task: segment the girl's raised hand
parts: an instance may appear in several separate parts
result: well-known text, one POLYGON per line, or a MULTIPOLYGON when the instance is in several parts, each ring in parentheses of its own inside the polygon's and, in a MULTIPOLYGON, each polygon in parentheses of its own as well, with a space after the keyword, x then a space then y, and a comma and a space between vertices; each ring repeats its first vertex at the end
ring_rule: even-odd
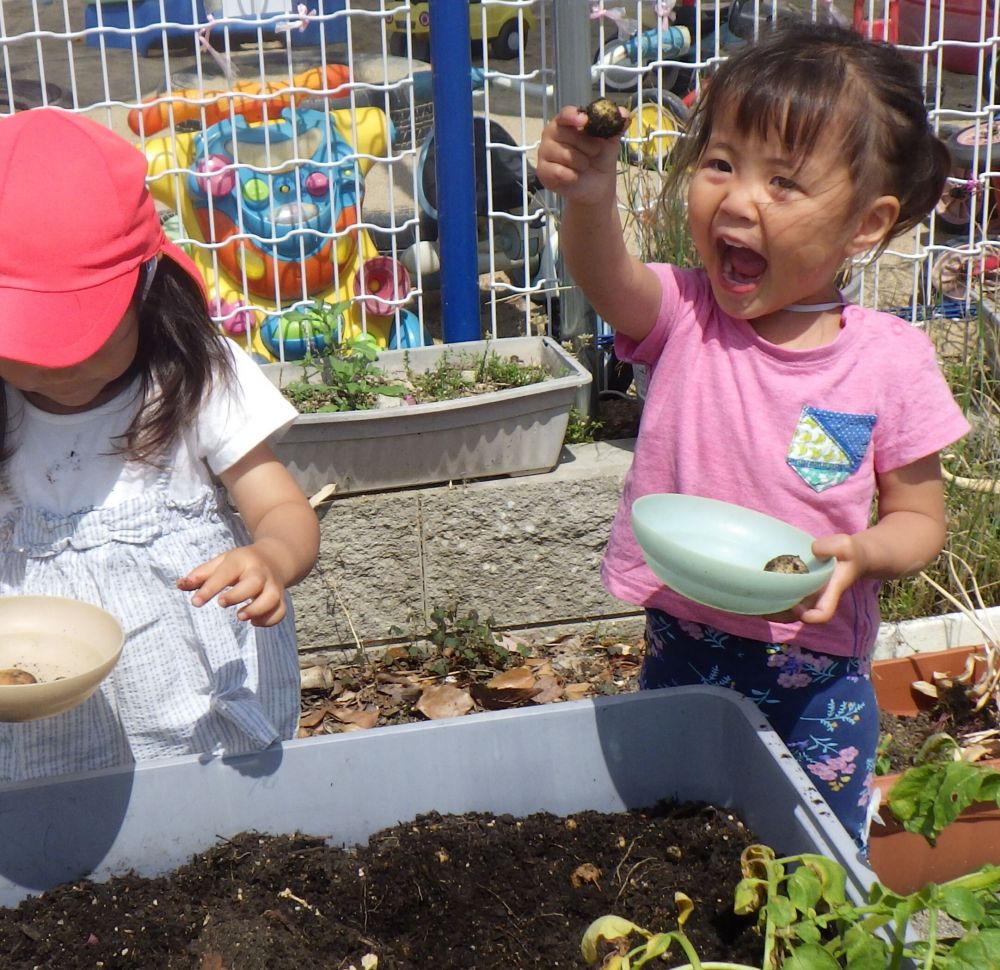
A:
POLYGON ((604 201, 616 192, 616 176, 621 136, 607 138, 595 137, 584 132, 588 116, 579 108, 573 105, 564 107, 544 128, 539 146, 536 172, 539 179, 546 188, 561 195, 566 199, 587 204, 596 204, 604 201))

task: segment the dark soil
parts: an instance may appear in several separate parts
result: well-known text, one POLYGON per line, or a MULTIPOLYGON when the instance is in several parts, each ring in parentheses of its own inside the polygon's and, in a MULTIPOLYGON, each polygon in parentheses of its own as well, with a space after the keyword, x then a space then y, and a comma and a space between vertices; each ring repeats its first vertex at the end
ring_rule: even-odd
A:
POLYGON ((901 772, 914 765, 923 744, 932 735, 942 733, 949 735, 961 743, 964 736, 974 732, 1000 728, 995 709, 988 704, 982 711, 975 711, 962 689, 955 689, 948 693, 932 708, 921 712, 914 716, 901 717, 885 711, 880 712, 880 728, 889 762, 887 772, 901 772))
POLYGON ((245 834, 226 840, 167 877, 145 879, 126 875, 101 884, 87 882, 61 887, 0 914, 0 949, 4 970, 100 968, 164 968, 168 970, 358 970, 377 966, 377 970, 500 970, 584 967, 579 944, 591 921, 612 912, 655 931, 676 928, 675 890, 688 894, 696 906, 685 928, 702 958, 759 963, 762 952, 750 919, 732 914, 733 890, 740 877, 739 854, 754 838, 733 815, 706 805, 662 805, 651 811, 608 815, 586 812, 565 819, 543 814, 519 820, 510 817, 429 815, 374 835, 367 846, 346 850, 307 836, 275 837, 245 834))
POLYGON ((642 409, 641 401, 632 394, 621 397, 609 394, 601 397, 597 403, 597 411, 595 418, 599 425, 595 435, 595 440, 609 440, 633 438, 637 435, 642 409))

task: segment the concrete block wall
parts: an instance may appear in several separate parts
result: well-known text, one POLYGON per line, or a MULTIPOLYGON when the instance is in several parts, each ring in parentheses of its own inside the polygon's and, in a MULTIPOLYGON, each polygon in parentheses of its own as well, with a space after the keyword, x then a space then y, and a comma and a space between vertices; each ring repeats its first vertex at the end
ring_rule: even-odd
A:
POLYGON ((560 463, 551 473, 335 498, 321 507, 322 544, 318 566, 293 592, 300 651, 338 650, 397 638, 392 629, 423 630, 431 609, 456 603, 462 616, 474 608, 483 617, 493 615, 499 627, 556 626, 639 618, 640 610, 610 596, 600 583, 599 566, 625 475, 631 461, 633 440, 565 447, 560 463))

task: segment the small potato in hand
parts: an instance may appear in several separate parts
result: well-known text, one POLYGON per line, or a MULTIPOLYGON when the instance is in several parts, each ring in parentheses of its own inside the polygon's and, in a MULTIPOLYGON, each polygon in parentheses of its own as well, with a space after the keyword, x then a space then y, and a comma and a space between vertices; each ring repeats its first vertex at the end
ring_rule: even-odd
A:
POLYGON ((615 136, 624 131, 629 121, 619 110, 618 105, 606 98, 599 98, 580 108, 587 116, 588 120, 584 129, 585 133, 594 137, 607 139, 615 136))
POLYGON ((0 685, 4 686, 11 685, 19 685, 34 684, 38 682, 36 678, 29 672, 18 668, 4 668, 0 670, 0 685))

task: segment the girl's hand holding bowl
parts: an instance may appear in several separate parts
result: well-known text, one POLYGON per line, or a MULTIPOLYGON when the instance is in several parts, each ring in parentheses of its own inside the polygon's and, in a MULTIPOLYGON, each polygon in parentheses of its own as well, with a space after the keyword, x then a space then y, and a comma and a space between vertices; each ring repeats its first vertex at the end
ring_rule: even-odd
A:
POLYGON ((818 558, 813 552, 814 537, 783 521, 757 511, 723 501, 684 494, 660 493, 640 497, 632 505, 632 528, 649 568, 667 587, 696 602, 731 613, 767 616, 786 612, 823 588, 832 578, 837 560, 818 558), (778 557, 798 557, 807 571, 781 572, 764 568, 778 557))

